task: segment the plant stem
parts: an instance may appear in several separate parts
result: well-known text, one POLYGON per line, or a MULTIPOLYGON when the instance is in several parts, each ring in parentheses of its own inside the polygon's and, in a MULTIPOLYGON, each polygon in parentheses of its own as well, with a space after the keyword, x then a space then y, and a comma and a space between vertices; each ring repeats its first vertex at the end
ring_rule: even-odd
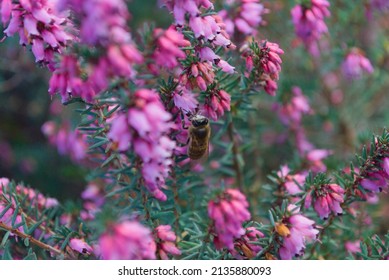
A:
POLYGON ((232 116, 228 126, 228 133, 231 143, 232 141, 233 147, 232 145, 233 160, 233 164, 236 175, 237 185, 238 183, 238 187, 242 192, 244 188, 243 186, 242 173, 239 163, 238 159, 239 151, 237 142, 234 136, 234 129, 233 125, 232 116))
POLYGON ((0 222, 0 228, 2 228, 6 230, 11 232, 21 238, 25 239, 27 238, 33 244, 43 249, 51 252, 57 255, 60 255, 65 256, 65 253, 62 251, 49 245, 38 240, 29 235, 26 234, 3 223, 4 222, 0 222))
POLYGON ((175 232, 178 233, 179 231, 179 216, 180 216, 178 208, 179 206, 179 195, 176 180, 176 174, 174 169, 173 167, 171 172, 172 178, 172 187, 174 199, 174 210, 175 222, 174 220, 175 232))

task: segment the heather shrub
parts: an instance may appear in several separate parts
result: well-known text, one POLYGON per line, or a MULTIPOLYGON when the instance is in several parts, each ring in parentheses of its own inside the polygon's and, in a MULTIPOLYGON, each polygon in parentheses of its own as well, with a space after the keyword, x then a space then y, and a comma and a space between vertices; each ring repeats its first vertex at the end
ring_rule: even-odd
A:
POLYGON ((158 1, 92 0, 0 0, 1 29, 0 88, 2 119, 0 125, 0 258, 5 259, 354 259, 389 259, 388 215, 389 149, 389 133, 386 129, 389 55, 388 42, 388 1, 303 0, 299 1, 225 0, 162 0, 158 1))

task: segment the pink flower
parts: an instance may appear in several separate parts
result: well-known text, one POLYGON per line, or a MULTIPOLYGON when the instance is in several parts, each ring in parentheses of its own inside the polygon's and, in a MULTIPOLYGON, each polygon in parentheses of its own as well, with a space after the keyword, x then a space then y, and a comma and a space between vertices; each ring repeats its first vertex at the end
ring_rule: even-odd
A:
POLYGON ((225 91, 223 90, 215 90, 210 93, 210 94, 206 99, 204 107, 206 117, 207 116, 215 120, 224 115, 224 111, 230 111, 230 106, 231 98, 229 94, 225 91))
POLYGON ((289 194, 294 195, 302 192, 302 190, 299 186, 304 186, 305 180, 308 174, 305 172, 298 173, 294 174, 294 175, 290 173, 290 170, 287 165, 283 165, 285 166, 281 166, 281 170, 277 172, 277 174, 280 178, 281 180, 280 184, 283 185, 289 194))
POLYGON ((50 70, 54 70, 54 53, 61 53, 63 49, 69 41, 77 39, 67 31, 72 28, 65 15, 59 14, 53 5, 53 1, 41 0, 33 0, 35 1, 26 0, 13 3, 9 0, 3 0, 0 7, 1 11, 1 18, 4 25, 9 23, 4 32, 9 38, 18 32, 21 45, 31 45, 32 51, 38 63, 42 63, 48 66, 50 70))
POLYGON ((255 35, 257 32, 257 28, 265 23, 262 17, 265 14, 269 13, 269 10, 264 7, 260 0, 239 0, 238 3, 231 3, 235 5, 233 5, 226 10, 219 11, 219 14, 223 19, 226 23, 227 27, 226 30, 231 36, 234 35, 234 31, 242 33, 246 35, 255 35))
POLYGON ((212 63, 208 61, 205 62, 201 62, 195 63, 184 69, 183 73, 180 78, 180 83, 185 86, 189 89, 193 89, 197 87, 202 91, 207 91, 207 86, 213 83, 215 78, 215 73, 212 66, 212 63))
POLYGON ((49 93, 52 95, 59 93, 62 98, 62 102, 66 102, 71 96, 82 97, 88 99, 88 92, 85 92, 86 89, 80 76, 81 71, 77 60, 75 56, 69 55, 62 55, 60 63, 57 69, 53 73, 49 83, 49 93))
POLYGON ((254 227, 248 227, 245 234, 234 242, 234 249, 229 251, 235 259, 251 259, 255 257, 263 248, 259 245, 253 243, 258 241, 259 239, 264 237, 265 235, 254 227))
POLYGON ((282 222, 276 225, 276 230, 278 234, 283 237, 283 242, 279 252, 281 259, 287 260, 302 255, 304 251, 306 243, 316 240, 317 236, 319 232, 314 226, 315 222, 307 218, 301 214, 299 214, 299 208, 292 204, 291 203, 288 207, 289 214, 282 221, 282 222))
POLYGON ((203 7, 206 9, 213 8, 213 3, 209 0, 160 0, 160 3, 164 5, 174 14, 175 20, 178 25, 183 25, 185 22, 185 16, 187 13, 191 16, 189 17, 194 17, 201 13, 200 12, 199 8, 203 7))
POLYGON ((78 252, 84 254, 88 254, 88 255, 93 251, 92 247, 87 244, 84 240, 76 238, 72 238, 69 243, 70 247, 74 250, 78 252))
POLYGON ((7 178, 4 177, 0 178, 0 195, 3 187, 4 187, 6 188, 10 182, 11 181, 7 178))
POLYGON ((221 59, 220 59, 217 64, 217 66, 219 66, 223 72, 230 73, 228 74, 232 74, 236 71, 234 71, 235 69, 236 68, 232 66, 227 62, 221 59))
POLYGON ((120 115, 112 121, 112 123, 111 128, 107 136, 116 145, 118 150, 121 151, 125 151, 129 149, 131 145, 132 139, 132 135, 129 128, 128 121, 127 117, 124 115, 120 115))
POLYGON ((360 240, 355 240, 357 241, 346 241, 344 247, 345 245, 345 249, 351 254, 355 254, 359 252, 361 252, 360 245, 360 240))
POLYGON ((373 192, 380 192, 385 188, 387 188, 387 181, 382 172, 370 172, 372 173, 368 173, 360 182, 360 185, 366 190, 373 192))
POLYGON ((81 211, 81 215, 83 219, 88 220, 93 220, 97 212, 99 212, 102 205, 104 204, 105 200, 105 196, 100 187, 93 183, 89 183, 91 184, 88 184, 85 190, 81 193, 81 197, 83 200, 83 210, 81 211))
MULTIPOLYGON (((108 86, 111 79, 121 77, 129 79, 134 79, 136 72, 134 68, 135 65, 143 62, 143 56, 136 48, 127 27, 127 21, 129 18, 129 14, 126 3, 121 0, 110 1, 102 0, 87 0, 82 2, 82 4, 75 0, 61 0, 58 6, 62 9, 70 8, 79 16, 81 25, 80 30, 81 43, 91 46, 96 47, 99 52, 99 58, 94 58, 87 62, 84 70, 88 77, 80 84, 76 83, 76 89, 67 87, 66 89, 74 91, 83 98, 89 101, 97 94, 105 90, 108 86)), ((64 92, 63 87, 57 87, 64 92)), ((55 89, 55 82, 51 83, 55 89)), ((69 84, 67 80, 65 84, 69 84)))
POLYGON ((309 192, 305 202, 305 207, 309 208, 313 200, 314 209, 317 213, 321 219, 327 219, 331 212, 338 215, 342 215, 343 211, 340 204, 344 202, 344 195, 345 191, 339 185, 335 184, 325 184, 327 185, 322 185, 309 192))
POLYGON ((70 128, 70 124, 66 122, 61 127, 57 127, 53 122, 46 122, 42 127, 42 132, 48 137, 51 144, 57 146, 59 154, 64 155, 69 155, 72 160, 76 162, 80 162, 85 159, 87 154, 88 148, 86 142, 86 135, 81 133, 77 128, 73 132, 70 128))
POLYGON ((152 237, 151 231, 136 221, 125 221, 120 223, 111 225, 99 238, 99 242, 102 259, 109 260, 135 260, 156 259, 155 250, 156 252, 156 245, 152 237))
POLYGON ((246 64, 247 76, 251 75, 258 79, 259 83, 265 90, 269 95, 274 96, 278 87, 276 82, 279 78, 279 74, 281 70, 282 61, 280 57, 284 52, 279 46, 278 44, 269 42, 267 40, 263 40, 260 42, 253 42, 249 45, 244 45, 242 55, 246 60, 246 64))
POLYGON ((305 45, 308 50, 312 55, 317 56, 319 53, 317 44, 322 35, 328 32, 328 29, 324 21, 325 18, 330 16, 329 8, 330 4, 327 0, 310 0, 310 3, 306 4, 298 4, 291 10, 292 20, 295 27, 295 31, 297 36, 303 41, 305 45))
POLYGON ((153 34, 156 41, 156 49, 153 55, 156 64, 166 68, 171 69, 179 65, 179 59, 184 59, 186 56, 184 51, 179 48, 184 47, 190 46, 190 42, 184 39, 184 36, 176 31, 174 26, 171 26, 165 31, 159 28, 155 29, 153 34))
POLYGON ((1 16, 1 20, 4 26, 8 23, 11 17, 12 9, 12 0, 3 0, 1 1, 0 12, 1 16))
POLYGON ((160 189, 165 187, 165 179, 168 175, 173 161, 171 157, 176 146, 176 143, 166 136, 174 126, 171 120, 171 115, 165 109, 158 95, 155 91, 144 89, 139 89, 134 94, 134 102, 135 106, 131 107, 126 115, 120 115, 112 121, 110 132, 108 134, 110 138, 116 143, 119 150, 125 150, 132 147, 143 163, 141 169, 145 184, 145 186, 153 196, 160 200, 166 200, 166 196, 160 189))
POLYGON ((281 71, 281 67, 282 61, 280 57, 284 52, 279 46, 278 44, 269 42, 267 41, 262 41, 260 44, 260 62, 262 66, 264 73, 270 75, 273 80, 278 80, 279 78, 279 72, 281 71))
POLYGON ((215 234, 214 239, 214 243, 217 249, 227 248, 231 251, 234 247, 234 239, 239 238, 245 233, 245 229, 242 227, 242 223, 250 219, 251 216, 248 210, 248 203, 246 197, 239 191, 235 189, 226 189, 217 199, 209 201, 208 208, 208 214, 213 222, 213 229, 215 234))
POLYGON ((191 112, 195 111, 195 110, 198 106, 198 102, 196 99, 196 97, 192 92, 187 89, 183 87, 178 86, 174 92, 173 93, 173 101, 176 107, 183 111, 184 113, 191 112))
POLYGON ((310 107, 309 102, 307 97, 303 95, 302 90, 298 87, 293 87, 292 90, 293 96, 289 103, 283 104, 281 106, 277 106, 278 116, 283 124, 289 126, 293 126, 295 127, 300 125, 303 116, 312 112, 310 107))
POLYGON ((171 230, 171 226, 169 225, 160 225, 155 229, 156 235, 157 251, 161 259, 165 260, 169 260, 168 254, 170 254, 174 256, 178 256, 181 255, 181 251, 179 250, 175 244, 176 240, 176 236, 174 232, 171 230))
POLYGON ((349 79, 360 79, 362 76, 364 71, 365 72, 369 74, 372 74, 374 70, 373 67, 368 59, 366 58, 361 50, 357 48, 353 48, 347 55, 342 65, 342 71, 344 76, 349 79))

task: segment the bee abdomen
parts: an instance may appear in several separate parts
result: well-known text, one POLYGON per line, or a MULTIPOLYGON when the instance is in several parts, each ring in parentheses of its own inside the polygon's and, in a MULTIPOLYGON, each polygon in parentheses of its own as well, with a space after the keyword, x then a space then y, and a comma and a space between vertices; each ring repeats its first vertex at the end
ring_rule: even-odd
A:
POLYGON ((188 149, 188 155, 190 159, 195 160, 202 158, 207 150, 207 145, 202 145, 204 146, 190 147, 188 149))

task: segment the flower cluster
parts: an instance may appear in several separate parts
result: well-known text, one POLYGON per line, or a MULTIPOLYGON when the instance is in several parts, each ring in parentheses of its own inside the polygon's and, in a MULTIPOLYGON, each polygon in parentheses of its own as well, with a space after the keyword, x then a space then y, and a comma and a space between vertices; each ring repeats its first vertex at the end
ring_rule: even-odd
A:
POLYGON ((235 68, 215 53, 216 48, 221 46, 225 48, 234 49, 235 45, 232 43, 226 30, 226 25, 221 17, 216 14, 202 14, 204 9, 213 9, 213 4, 209 1, 166 0, 162 3, 174 14, 178 29, 176 30, 183 32, 189 28, 193 34, 191 38, 191 50, 186 52, 186 58, 182 62, 183 68, 179 77, 179 84, 189 90, 194 90, 198 89, 204 92, 213 91, 206 100, 204 107, 207 116, 215 119, 223 115, 224 111, 229 109, 229 101, 230 97, 223 91, 219 94, 222 89, 217 89, 216 70, 219 69, 223 72, 230 74, 235 73, 235 68))
POLYGON ((381 160, 376 160, 378 161, 374 163, 375 166, 366 171, 362 176, 362 178, 359 182, 359 183, 365 190, 377 193, 382 191, 383 189, 387 189, 388 187, 389 173, 389 157, 386 157, 381 160))
POLYGON ((50 93, 53 94, 58 90, 61 94, 63 98, 68 94, 81 97, 89 101, 96 95, 107 88, 111 79, 123 77, 129 79, 134 79, 136 72, 133 65, 143 63, 143 56, 136 48, 132 40, 131 35, 127 29, 127 21, 130 16, 126 5, 124 1, 86 0, 80 6, 79 1, 71 0, 61 0, 59 4, 60 9, 70 9, 75 12, 81 18, 80 27, 80 43, 86 46, 94 46, 100 51, 98 59, 95 58, 96 54, 90 54, 91 58, 83 71, 84 79, 79 79, 80 70, 77 63, 74 58, 65 55, 61 60, 59 68, 55 72, 50 81, 50 93))
POLYGON ((94 94, 93 90, 89 83, 84 83, 81 77, 81 69, 78 62, 77 58, 73 55, 69 54, 70 55, 63 55, 52 76, 49 83, 49 93, 52 95, 59 93, 61 96, 63 103, 69 100, 73 96, 80 96, 88 100, 92 98, 94 94))
POLYGON ((95 183, 91 183, 89 184, 88 184, 85 190, 81 193, 81 197, 84 201, 83 206, 83 210, 80 212, 80 216, 85 220, 93 220, 95 217, 96 213, 100 211, 101 206, 104 204, 105 200, 104 194, 99 186, 95 183))
POLYGON ((217 249, 226 248, 233 251, 234 245, 234 238, 240 238, 246 232, 242 225, 242 223, 249 220, 251 216, 248 210, 248 203, 246 197, 239 191, 235 189, 226 189, 217 199, 209 201, 208 208, 208 216, 213 220, 214 242, 217 249))
MULTIPOLYGON (((3 197, 3 187, 5 190, 10 182, 8 178, 0 178, 0 213, 2 213, 2 216, 0 216, 0 223, 2 223, 12 228, 16 225, 21 224, 22 220, 21 216, 17 214, 16 217, 15 221, 13 222, 14 211, 14 207, 10 207, 7 211, 6 204, 6 203, 7 202, 3 201, 2 195, 3 197)), ((19 226, 18 229, 20 232, 24 232, 23 226, 19 226)), ((12 199, 12 204, 14 205, 15 204, 14 199, 12 199)))
POLYGON ((229 94, 225 91, 223 90, 212 90, 214 91, 210 91, 210 93, 207 97, 204 106, 204 113, 208 116, 214 120, 216 120, 220 117, 224 115, 224 111, 230 111, 230 106, 231 98, 229 94))
POLYGON ((264 88, 265 92, 272 96, 274 96, 278 87, 276 82, 279 78, 279 74, 281 70, 282 61, 280 57, 284 52, 279 46, 278 44, 269 42, 265 40, 263 40, 260 42, 253 41, 250 45, 243 48, 243 55, 246 61, 246 68, 248 75, 252 75, 258 80, 260 85, 264 88))
POLYGON ((73 250, 78 252, 82 254, 88 254, 88 255, 93 252, 93 248, 83 240, 81 239, 76 238, 72 238, 69 242, 69 245, 73 250))
POLYGON ((109 260, 124 260, 128 259, 133 260, 156 259, 156 245, 152 237, 151 231, 138 222, 136 221, 125 221, 123 222, 111 225, 99 238, 99 245, 102 259, 109 260))
POLYGON ((231 255, 236 259, 251 259, 255 257, 263 248, 259 245, 254 243, 259 242, 259 239, 265 237, 265 235, 254 227, 247 227, 246 229, 246 233, 240 238, 235 240, 234 245, 234 249, 230 251, 231 255))
POLYGON ((312 143, 307 139, 305 130, 302 123, 302 117, 307 114, 311 114, 313 111, 311 108, 307 98, 299 87, 293 87, 292 92, 293 96, 291 97, 290 101, 283 104, 276 104, 272 107, 278 114, 280 121, 286 126, 287 126, 294 137, 297 150, 302 158, 306 160, 308 167, 315 172, 325 172, 326 167, 322 160, 332 154, 331 151, 323 149, 316 149, 312 143))
POLYGON ((113 120, 108 136, 116 145, 119 151, 127 151, 131 146, 142 161, 141 169, 146 188, 150 191, 153 196, 160 200, 166 200, 166 196, 160 189, 164 187, 165 179, 168 175, 170 168, 173 163, 172 158, 174 148, 175 149, 176 143, 170 139, 167 135, 174 126, 170 121, 171 116, 165 109, 157 93, 151 90, 143 89, 139 89, 134 94, 133 106, 129 108, 128 113, 119 115, 113 120))
POLYGON ((269 12, 259 0, 234 0, 229 2, 230 5, 227 10, 221 10, 219 13, 226 25, 226 30, 230 36, 234 36, 234 32, 241 33, 245 35, 256 35, 258 26, 265 24, 265 23, 262 17, 269 12))
POLYGON ((47 121, 42 127, 42 131, 45 136, 48 137, 50 144, 56 147, 60 155, 69 155, 72 160, 76 162, 80 162, 86 158, 87 154, 88 148, 86 140, 87 136, 81 133, 78 129, 72 130, 67 122, 63 123, 61 127, 58 127, 55 122, 51 121, 47 121))
POLYGON ((299 213, 299 208, 291 203, 288 207, 288 214, 282 220, 275 225, 275 229, 278 234, 283 238, 283 242, 279 252, 281 259, 288 260, 303 254, 307 242, 316 240, 317 236, 319 232, 314 226, 315 222, 309 219, 303 215, 299 213))
POLYGON ((329 8, 330 4, 327 0, 310 0, 308 4, 298 4, 291 10, 292 20, 295 27, 295 31, 297 36, 301 39, 308 50, 313 56, 319 56, 318 42, 322 35, 328 32, 328 29, 324 21, 326 17, 330 16, 329 8))
POLYGON ((155 234, 157 246, 157 252, 160 258, 164 260, 168 260, 169 259, 168 254, 170 254, 174 256, 178 256, 181 255, 181 252, 177 247, 175 243, 176 241, 176 236, 174 232, 172 230, 170 225, 159 225, 155 230, 155 234))
POLYGON ((287 165, 281 166, 281 170, 277 172, 279 179, 279 184, 284 187, 289 194, 294 195, 302 192, 301 186, 303 186, 305 182, 307 176, 307 172, 303 172, 294 174, 291 174, 289 167, 287 165))
POLYGON ((11 37, 18 32, 20 39, 19 41, 21 45, 30 45, 35 58, 36 62, 47 65, 49 69, 53 71, 55 67, 54 60, 54 54, 63 52, 62 51, 69 41, 77 39, 70 33, 71 25, 66 16, 68 15, 59 13, 55 8, 52 1, 46 0, 36 0, 32 1, 28 0, 14 2, 10 0, 2 0, 0 8, 2 24, 8 27, 3 31, 6 36, 11 37))
POLYGON ((304 204, 306 208, 309 208, 313 201, 314 208, 317 213, 321 219, 327 219, 331 212, 338 215, 342 215, 343 211, 340 204, 344 202, 344 196, 345 190, 340 187, 339 185, 335 184, 325 184, 314 188, 309 191, 305 199, 305 203, 304 204))
POLYGON ((178 59, 183 59, 187 56, 184 51, 179 48, 182 47, 187 47, 191 45, 189 41, 184 39, 184 36, 180 33, 176 31, 174 26, 170 26, 166 31, 160 28, 155 29, 153 33, 154 37, 156 41, 156 49, 153 54, 153 57, 156 64, 166 68, 171 69, 179 65, 178 59))
MULTIPOLYGON (((58 206, 58 202, 56 198, 47 197, 33 189, 20 184, 11 187, 11 183, 9 179, 4 177, 0 179, 0 223, 1 223, 8 227, 16 229, 21 233, 25 233, 23 222, 27 216, 21 209, 27 205, 34 208, 35 211, 43 211, 58 206)), ((11 236, 18 235, 12 233, 11 236)), ((41 224, 45 225, 45 222, 41 224)), ((38 230, 34 233, 38 232, 38 230)))
POLYGON ((353 48, 346 56, 342 64, 342 71, 344 76, 348 79, 360 79, 362 76, 364 72, 368 74, 372 74, 374 70, 374 69, 369 60, 369 59, 366 58, 364 54, 361 50, 357 48, 353 48))

